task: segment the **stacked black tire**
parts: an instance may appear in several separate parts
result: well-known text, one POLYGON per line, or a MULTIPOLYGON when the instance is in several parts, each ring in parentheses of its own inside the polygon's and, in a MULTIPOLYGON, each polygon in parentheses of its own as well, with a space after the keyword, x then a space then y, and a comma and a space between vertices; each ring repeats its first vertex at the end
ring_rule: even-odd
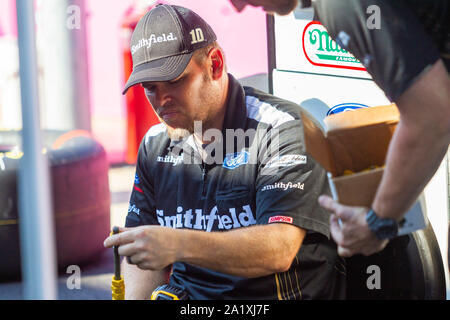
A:
MULTIPOLYGON (((109 166, 104 148, 95 140, 86 136, 69 135, 65 132, 47 131, 44 135, 44 143, 49 161, 51 177, 53 211, 58 269, 63 270, 70 265, 81 265, 94 261, 103 250, 103 241, 108 236, 110 228, 110 195, 108 177, 108 170, 109 166), (53 148, 55 141, 62 142, 57 148, 53 148), (68 139, 58 140, 64 134, 68 139)), ((17 182, 20 152, 17 148, 21 145, 20 141, 21 137, 20 132, 14 131, 0 132, 0 194, 0 279, 18 278, 21 274, 17 182)))

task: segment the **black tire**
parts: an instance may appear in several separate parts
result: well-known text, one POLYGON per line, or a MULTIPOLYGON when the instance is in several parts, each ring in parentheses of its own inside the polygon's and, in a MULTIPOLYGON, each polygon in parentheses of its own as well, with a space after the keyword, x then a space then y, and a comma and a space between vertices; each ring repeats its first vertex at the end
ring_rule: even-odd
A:
POLYGON ((351 300, 386 300, 390 299, 413 300, 446 300, 446 289, 444 267, 438 244, 432 226, 428 223, 427 228, 392 240, 382 252, 369 256, 357 255, 347 259, 347 298, 351 300), (375 288, 368 289, 367 282, 372 273, 367 271, 370 265, 375 265, 379 267, 381 278, 379 289, 375 288))
MULTIPOLYGON (((110 228, 110 197, 108 175, 109 166, 105 151, 101 145, 93 139, 84 134, 77 132, 66 132, 46 131, 44 135, 44 147, 48 149, 47 154, 49 160, 52 186, 52 197, 58 266, 61 271, 70 265, 81 265, 93 261, 103 249, 103 240, 108 236, 110 228), (59 148, 53 148, 56 142, 59 148)), ((21 272, 19 232, 17 201, 17 173, 19 160, 9 157, 2 157, 5 170, 0 170, 0 251, 2 258, 0 264, 0 277, 4 279, 19 277, 21 272)), ((4 152, 20 145, 20 132, 0 132, 0 147, 4 152)))

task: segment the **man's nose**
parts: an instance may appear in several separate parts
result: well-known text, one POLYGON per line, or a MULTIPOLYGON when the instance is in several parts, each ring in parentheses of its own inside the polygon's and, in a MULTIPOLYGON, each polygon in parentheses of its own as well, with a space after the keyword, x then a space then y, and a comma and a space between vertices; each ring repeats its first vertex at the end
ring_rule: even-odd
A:
POLYGON ((171 99, 171 94, 167 87, 163 85, 160 85, 159 87, 158 85, 154 91, 153 99, 154 97, 154 102, 153 104, 159 107, 164 107, 171 99))

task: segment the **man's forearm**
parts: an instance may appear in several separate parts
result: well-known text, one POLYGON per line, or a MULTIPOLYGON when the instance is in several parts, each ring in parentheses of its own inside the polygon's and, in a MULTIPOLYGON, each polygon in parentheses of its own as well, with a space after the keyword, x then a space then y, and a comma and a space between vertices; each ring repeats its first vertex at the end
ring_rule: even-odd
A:
POLYGON ((136 265, 131 265, 126 262, 125 258, 122 263, 122 267, 124 280, 125 284, 125 300, 148 300, 155 288, 167 282, 168 278, 169 268, 158 271, 142 270, 135 266, 136 265))
POLYGON ((417 198, 436 171, 447 151, 450 140, 450 78, 442 61, 438 61, 396 101, 401 114, 401 119, 390 145, 386 161, 386 169, 374 200, 372 207, 380 217, 398 218, 402 217, 417 198))
POLYGON ((179 230, 179 237, 184 245, 180 247, 177 260, 229 274, 246 277, 259 277, 287 270, 299 249, 306 232, 296 226, 281 224, 253 226, 226 232, 204 232, 189 230, 179 230))
POLYGON ((444 136, 435 137, 433 138, 421 132, 414 132, 405 128, 400 124, 392 141, 389 150, 386 162, 385 172, 374 201, 372 207, 379 216, 383 218, 393 218, 397 219, 401 218, 414 203, 426 185, 433 176, 440 164, 448 149, 448 138, 444 136))

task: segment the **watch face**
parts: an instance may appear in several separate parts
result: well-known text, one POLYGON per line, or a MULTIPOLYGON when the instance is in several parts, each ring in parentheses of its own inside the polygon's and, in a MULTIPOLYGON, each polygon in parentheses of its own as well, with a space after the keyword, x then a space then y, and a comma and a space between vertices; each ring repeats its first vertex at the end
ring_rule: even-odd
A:
POLYGON ((369 227, 376 236, 380 239, 391 239, 397 236, 398 230, 398 224, 396 220, 392 219, 384 219, 378 218, 373 210, 369 210, 366 216, 366 220, 369 227))

